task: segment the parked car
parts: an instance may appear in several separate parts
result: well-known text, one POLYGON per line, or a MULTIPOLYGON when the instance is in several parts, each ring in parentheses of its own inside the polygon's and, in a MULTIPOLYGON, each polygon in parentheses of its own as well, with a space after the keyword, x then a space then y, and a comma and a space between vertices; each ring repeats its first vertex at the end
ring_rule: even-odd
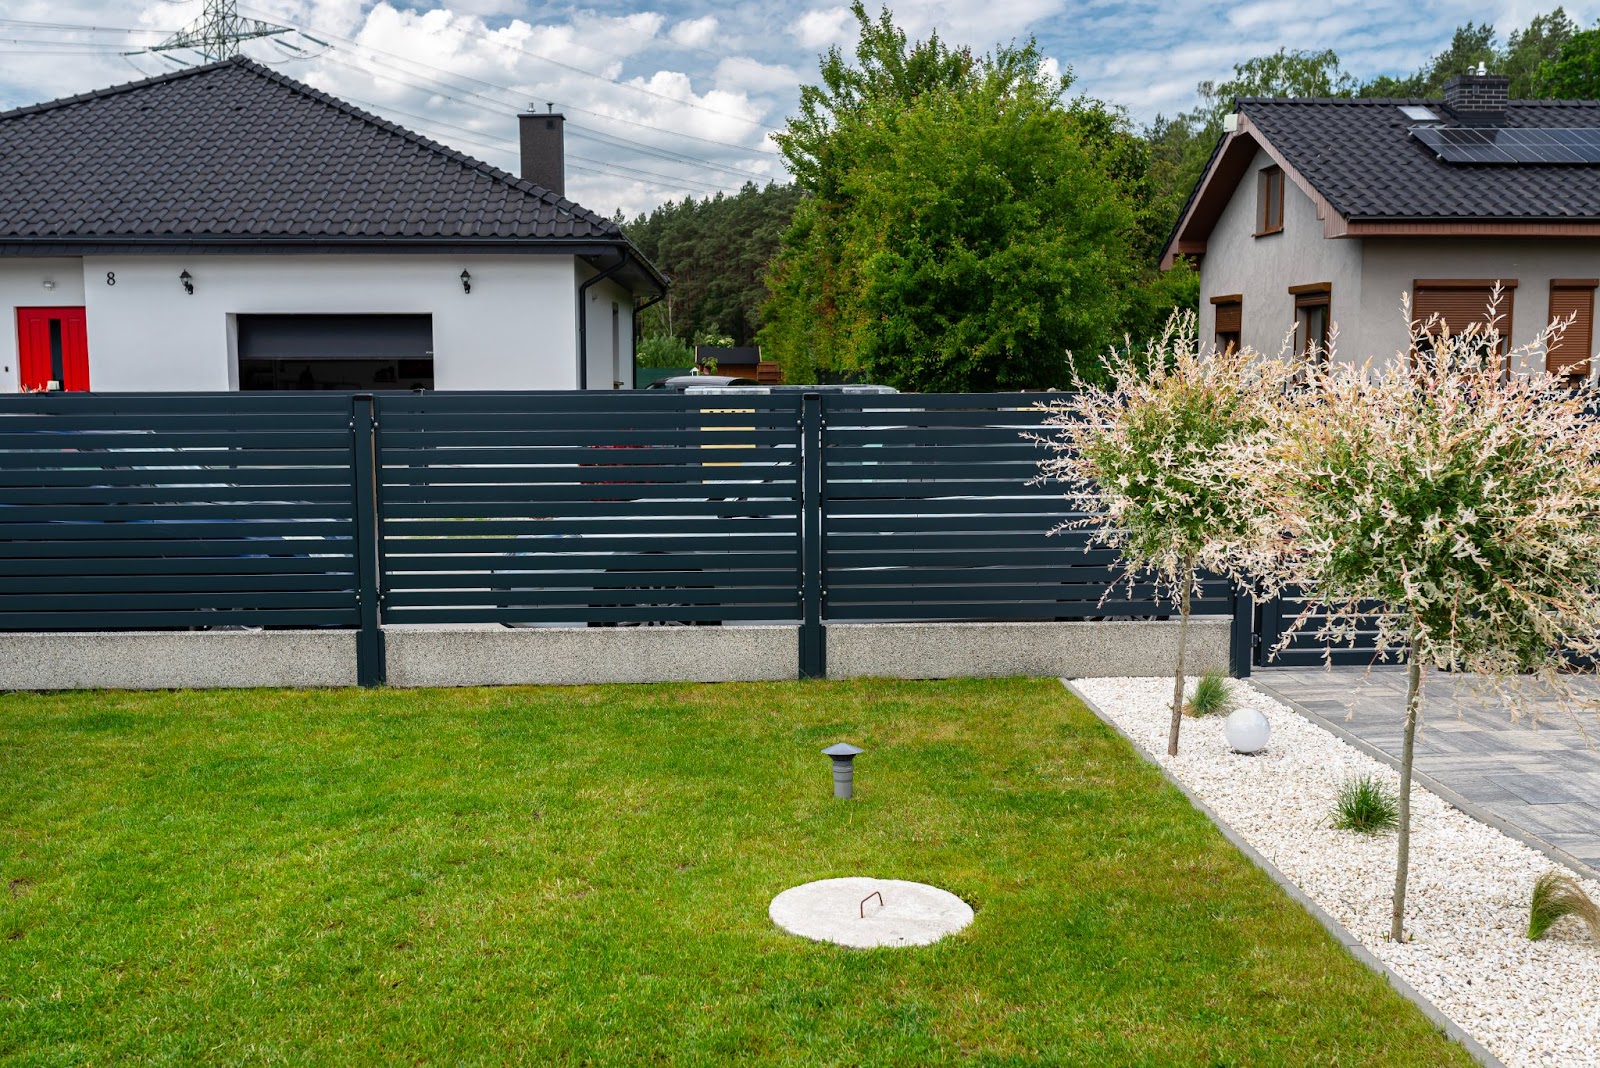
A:
POLYGON ((683 391, 693 386, 711 386, 718 387, 741 386, 755 386, 759 384, 753 379, 739 377, 708 375, 677 375, 655 381, 646 386, 646 390, 664 390, 683 391))

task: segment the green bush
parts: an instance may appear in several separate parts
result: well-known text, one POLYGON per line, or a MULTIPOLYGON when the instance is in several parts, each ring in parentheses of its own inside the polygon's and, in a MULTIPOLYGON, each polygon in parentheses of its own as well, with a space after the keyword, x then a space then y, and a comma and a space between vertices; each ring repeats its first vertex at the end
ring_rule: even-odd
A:
POLYGON ((1236 709, 1237 705, 1228 674, 1216 669, 1210 669, 1201 676, 1183 708, 1185 714, 1195 717, 1226 715, 1236 709))
POLYGON ((1337 799, 1333 827, 1369 834, 1392 829, 1398 825, 1399 811, 1399 798, 1392 789, 1375 777, 1363 774, 1347 781, 1341 789, 1337 799))
POLYGON ((641 367, 668 368, 685 368, 694 366, 694 349, 676 336, 661 334, 644 338, 639 341, 636 348, 636 364, 641 367))
POLYGON ((1539 877, 1535 884, 1531 899, 1528 938, 1537 941, 1558 921, 1568 916, 1576 916, 1588 927, 1591 938, 1600 942, 1600 906, 1590 899, 1576 879, 1570 875, 1557 871, 1549 871, 1539 877))

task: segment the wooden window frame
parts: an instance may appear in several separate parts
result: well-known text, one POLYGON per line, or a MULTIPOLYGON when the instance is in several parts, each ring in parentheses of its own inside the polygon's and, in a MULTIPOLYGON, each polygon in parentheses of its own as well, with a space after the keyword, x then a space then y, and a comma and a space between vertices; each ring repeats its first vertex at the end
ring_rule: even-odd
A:
POLYGON ((1284 232, 1284 198, 1285 186, 1283 169, 1276 164, 1263 168, 1258 172, 1256 226, 1254 236, 1258 238, 1284 232))
POLYGON ((1580 383, 1592 377, 1595 342, 1595 305, 1594 291, 1600 287, 1600 279, 1588 278, 1554 278, 1550 280, 1546 324, 1553 322, 1558 317, 1557 294, 1561 291, 1589 291, 1588 320, 1586 326, 1587 339, 1584 343, 1584 356, 1553 372, 1549 367, 1550 351, 1546 352, 1546 372, 1557 374, 1574 384, 1580 383), (1566 367, 1573 368, 1569 372, 1566 367))
POLYGON ((1215 295, 1208 300, 1214 307, 1214 344, 1218 351, 1224 351, 1229 347, 1222 342, 1223 331, 1215 328, 1215 316, 1222 306, 1232 305, 1238 308, 1239 330, 1227 332, 1234 337, 1233 346, 1234 352, 1242 348, 1242 312, 1243 298, 1241 293, 1215 295))
POLYGON ((1287 292, 1291 296, 1295 313, 1296 357, 1309 359, 1312 338, 1301 339, 1302 309, 1318 307, 1323 308, 1323 324, 1322 337, 1316 341, 1317 351, 1315 358, 1320 364, 1327 365, 1329 346, 1332 338, 1333 320, 1331 313, 1331 281, 1288 286, 1287 292))

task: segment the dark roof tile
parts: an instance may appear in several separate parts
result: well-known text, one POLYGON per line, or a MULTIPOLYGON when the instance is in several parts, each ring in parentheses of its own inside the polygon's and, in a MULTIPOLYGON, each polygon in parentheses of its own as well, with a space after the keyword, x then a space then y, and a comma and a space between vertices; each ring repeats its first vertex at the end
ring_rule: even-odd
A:
POLYGON ((48 235, 63 239, 207 237, 242 233, 288 237, 383 235, 419 239, 485 234, 521 241, 573 238, 623 243, 617 224, 535 185, 365 112, 242 57, 0 114, 0 240, 48 235))
MULTIPOLYGON (((1348 219, 1600 219, 1600 165, 1463 165, 1444 162, 1408 133, 1417 122, 1400 113, 1401 105, 1423 105, 1448 120, 1449 114, 1438 100, 1320 99, 1316 100, 1242 99, 1237 107, 1284 158, 1340 213, 1348 219)), ((1523 128, 1538 127, 1600 128, 1600 101, 1511 101, 1502 126, 1523 128)))

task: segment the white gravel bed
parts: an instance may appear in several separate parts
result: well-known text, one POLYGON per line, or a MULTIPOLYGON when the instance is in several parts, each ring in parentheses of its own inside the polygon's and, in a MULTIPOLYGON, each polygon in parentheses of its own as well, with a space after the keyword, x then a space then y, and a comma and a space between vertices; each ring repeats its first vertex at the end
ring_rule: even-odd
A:
MULTIPOLYGON (((1348 777, 1365 772, 1398 787, 1398 773, 1242 682, 1239 703, 1265 713, 1272 725, 1270 746, 1258 757, 1236 755, 1227 748, 1221 718, 1184 719, 1178 757, 1165 756, 1173 681, 1169 678, 1075 679, 1076 687, 1219 816, 1391 968, 1511 1068, 1527 1066, 1600 1067, 1600 947, 1587 940, 1573 919, 1564 920, 1538 943, 1525 938, 1530 890, 1538 875, 1559 865, 1519 841, 1467 815, 1413 783, 1411 857, 1406 919, 1411 941, 1400 946, 1387 940, 1396 855, 1394 833, 1371 836, 1331 828, 1336 791, 1348 777)), ((1600 885, 1587 881, 1585 891, 1600 902, 1600 885)))

